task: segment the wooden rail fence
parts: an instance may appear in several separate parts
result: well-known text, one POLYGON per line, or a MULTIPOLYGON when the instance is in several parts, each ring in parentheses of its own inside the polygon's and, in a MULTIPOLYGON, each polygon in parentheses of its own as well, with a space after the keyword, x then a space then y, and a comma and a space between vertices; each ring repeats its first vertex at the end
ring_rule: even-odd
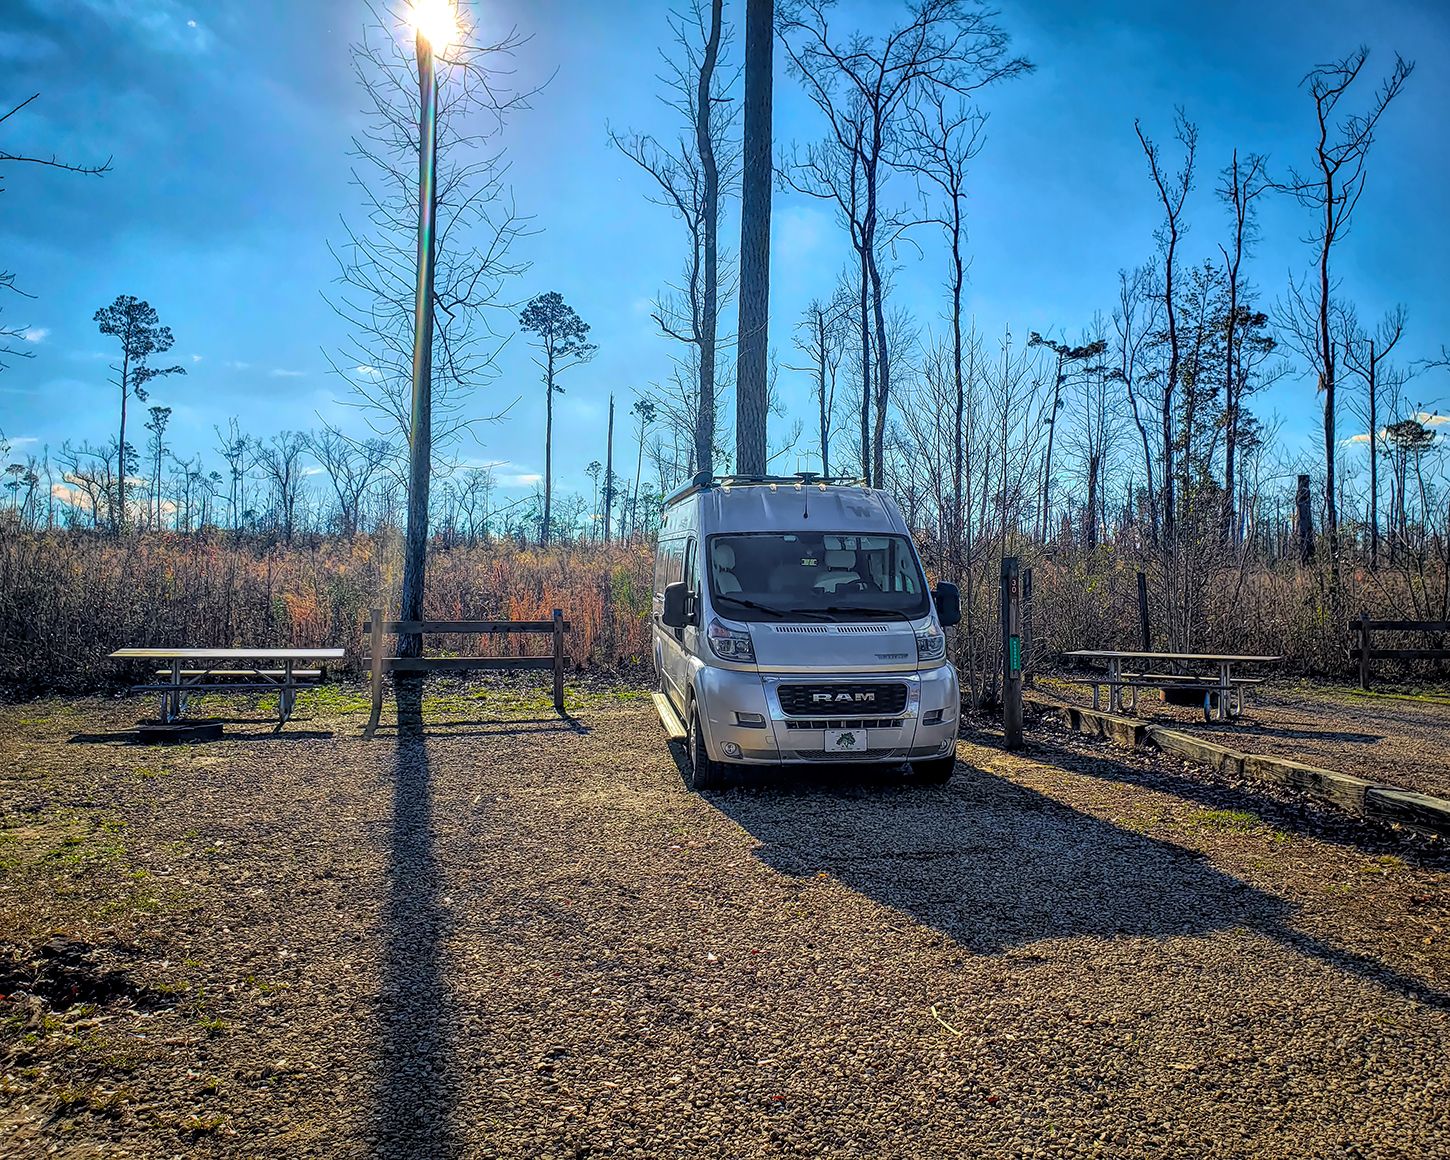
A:
POLYGON ((1358 634, 1357 642, 1351 646, 1351 656, 1358 661, 1359 682, 1361 689, 1368 690, 1370 686, 1370 661, 1375 660, 1425 660, 1450 661, 1450 647, 1384 648, 1374 648, 1372 639, 1375 632, 1418 633, 1428 635, 1450 633, 1450 621, 1372 620, 1363 610, 1358 618, 1349 622, 1350 631, 1358 634))
POLYGON ((373 609, 364 627, 370 654, 363 659, 370 667, 372 702, 370 719, 363 735, 370 740, 379 724, 383 697, 383 673, 388 672, 424 673, 446 671, 491 670, 498 671, 553 670, 553 706, 563 715, 564 635, 571 628, 560 609, 553 610, 551 619, 535 621, 500 620, 486 621, 384 621, 380 609, 373 609), (403 657, 384 655, 383 637, 390 635, 496 635, 517 633, 549 633, 552 637, 552 651, 548 654, 520 657, 403 657))

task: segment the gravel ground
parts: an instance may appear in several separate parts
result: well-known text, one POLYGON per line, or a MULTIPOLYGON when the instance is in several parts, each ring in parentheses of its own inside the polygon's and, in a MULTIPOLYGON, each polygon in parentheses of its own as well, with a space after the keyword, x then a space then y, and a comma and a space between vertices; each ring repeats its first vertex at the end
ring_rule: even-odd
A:
MULTIPOLYGON (((1242 751, 1284 756, 1352 775, 1450 799, 1450 689, 1366 693, 1357 689, 1307 682, 1278 681, 1248 693, 1245 716, 1236 722, 1205 724, 1201 709, 1164 705, 1156 693, 1143 693, 1135 714, 1138 718, 1178 728, 1242 751)), ((1091 690, 1049 677, 1039 678, 1044 691, 1077 704, 1091 705, 1091 690)))
POLYGON ((958 775, 945 790, 857 780, 687 793, 647 700, 626 690, 578 695, 572 722, 552 718, 543 695, 494 690, 428 699, 428 737, 360 741, 361 699, 329 691, 280 735, 233 723, 223 743, 158 751, 121 742, 136 705, 58 700, 0 710, 0 991, 0 1150, 7 1156, 748 1156, 1450 1156, 1450 857, 1436 847, 1370 833, 1252 788, 1208 781, 1168 758, 1102 748, 1045 725, 1022 756, 1005 754, 987 732, 962 742, 958 775))

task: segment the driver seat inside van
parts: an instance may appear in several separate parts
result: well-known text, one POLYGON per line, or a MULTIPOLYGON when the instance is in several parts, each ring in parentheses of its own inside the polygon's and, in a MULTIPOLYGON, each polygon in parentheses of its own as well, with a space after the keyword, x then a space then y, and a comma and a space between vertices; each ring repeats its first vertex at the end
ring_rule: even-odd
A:
POLYGON ((848 549, 826 550, 825 563, 828 571, 817 580, 814 587, 833 594, 843 585, 859 582, 861 578, 856 569, 856 552, 848 549))
POLYGON ((736 593, 742 590, 740 583, 733 573, 736 562, 735 554, 732 545, 718 542, 712 549, 712 567, 715 590, 721 594, 736 593))

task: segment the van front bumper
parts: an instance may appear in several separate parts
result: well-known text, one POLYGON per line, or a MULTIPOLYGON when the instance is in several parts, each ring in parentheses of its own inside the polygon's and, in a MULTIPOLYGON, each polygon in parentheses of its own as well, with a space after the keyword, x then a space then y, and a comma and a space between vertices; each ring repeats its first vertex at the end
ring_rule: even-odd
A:
POLYGON ((960 698, 957 674, 949 664, 925 671, 831 675, 765 673, 701 666, 694 676, 705 744, 712 760, 743 764, 893 763, 942 757, 953 752, 958 731, 960 698), (874 711, 864 706, 829 705, 809 717, 784 711, 778 689, 782 685, 808 684, 828 689, 834 686, 906 685, 905 705, 897 712, 874 711), (864 731, 864 743, 844 752, 826 749, 827 739, 842 730, 864 731))

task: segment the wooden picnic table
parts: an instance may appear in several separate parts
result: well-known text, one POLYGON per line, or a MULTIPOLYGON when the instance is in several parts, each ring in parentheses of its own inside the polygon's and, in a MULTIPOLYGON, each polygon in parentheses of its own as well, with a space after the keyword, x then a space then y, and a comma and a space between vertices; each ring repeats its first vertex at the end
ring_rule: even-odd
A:
POLYGON ((156 674, 166 680, 133 686, 131 691, 160 693, 160 718, 166 724, 181 717, 188 692, 271 689, 278 692, 279 729, 290 718, 298 686, 319 679, 321 670, 298 670, 298 663, 344 660, 347 652, 341 648, 163 648, 121 648, 110 654, 111 659, 164 661, 166 666, 156 674))
POLYGON ((1066 657, 1078 660, 1099 660, 1107 663, 1106 680, 1082 682, 1093 684, 1094 709, 1099 708, 1099 688, 1104 685, 1108 688, 1110 711, 1117 712, 1122 709, 1122 690, 1145 688, 1177 688, 1204 691, 1204 718, 1225 721, 1242 713, 1244 684, 1255 683, 1253 678, 1235 677, 1233 665, 1276 663, 1282 660, 1281 656, 1217 653, 1163 652, 1124 650, 1077 650, 1064 653, 1066 657), (1125 662, 1158 662, 1172 666, 1199 665, 1213 668, 1217 676, 1198 676, 1182 673, 1124 673, 1123 666, 1125 662))

